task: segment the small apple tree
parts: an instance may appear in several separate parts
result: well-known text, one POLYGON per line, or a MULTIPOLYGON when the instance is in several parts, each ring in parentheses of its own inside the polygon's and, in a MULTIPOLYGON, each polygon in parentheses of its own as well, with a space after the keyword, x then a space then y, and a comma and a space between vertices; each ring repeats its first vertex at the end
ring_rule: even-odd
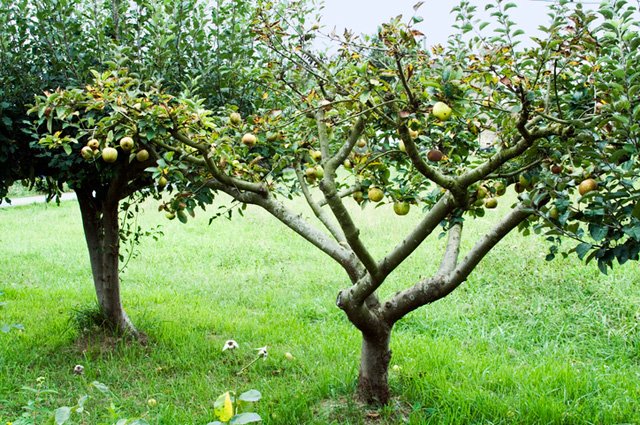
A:
MULTIPOLYGON (((346 32, 335 56, 317 55, 310 44, 318 28, 314 25, 287 25, 286 15, 266 1, 257 10, 257 39, 279 58, 263 69, 273 95, 264 111, 243 118, 235 114, 219 116, 205 108, 201 99, 158 92, 152 96, 128 90, 122 80, 109 91, 122 102, 123 113, 136 125, 152 126, 156 135, 148 143, 174 154, 168 179, 179 189, 174 200, 162 206, 170 213, 208 200, 221 190, 240 202, 260 206, 342 266, 350 280, 335 301, 362 335, 362 350, 358 383, 358 397, 369 403, 387 403, 390 397, 388 384, 389 346, 393 326, 407 314, 448 295, 463 283, 483 258, 511 231, 548 231, 553 242, 549 259, 558 252, 558 236, 578 238, 577 254, 597 258, 603 270, 617 260, 637 259, 638 243, 634 161, 637 157, 638 72, 637 47, 640 41, 630 8, 622 2, 601 5, 602 22, 596 22, 596 15, 564 0, 550 7, 551 23, 545 30, 547 40, 532 40, 532 47, 519 47, 522 31, 516 29, 507 11, 517 5, 500 1, 486 6, 491 22, 480 22, 475 16, 476 8, 465 1, 454 9, 459 33, 451 37, 447 46, 421 47, 420 32, 399 18, 381 26, 377 36, 360 38, 346 32), (362 206, 388 201, 401 216, 414 206, 417 225, 381 258, 375 258, 356 225, 358 212, 345 203, 350 194, 362 206), (378 293, 388 276, 440 226, 447 239, 437 272, 384 299, 378 293), (466 235, 465 223, 494 209, 509 186, 520 194, 516 201, 485 235, 466 235), (300 192, 318 220, 306 220, 289 201, 300 192), (462 256, 460 252, 462 236, 475 238, 475 245, 462 256), (485 36, 481 30, 493 23, 495 32, 485 36), (490 134, 488 147, 479 143, 490 134)), ((85 89, 60 93, 82 126, 89 126, 88 113, 99 105, 102 94, 85 89)), ((97 125, 112 128, 113 111, 97 125)))
MULTIPOLYGON (((94 126, 74 135, 65 122, 75 120, 68 107, 60 103, 58 87, 74 86, 83 87, 100 74, 91 74, 92 69, 112 69, 126 66, 133 74, 160 81, 175 91, 186 89, 207 95, 207 106, 213 108, 229 103, 244 111, 255 109, 254 86, 247 80, 254 68, 237 65, 253 57, 252 38, 248 30, 251 6, 238 0, 221 0, 213 7, 200 0, 143 2, 113 1, 109 2, 1 0, 0 15, 0 126, 0 198, 4 198, 13 181, 26 180, 42 185, 52 199, 66 185, 77 193, 98 301, 109 326, 138 334, 122 307, 120 296, 119 267, 122 240, 135 244, 142 231, 128 220, 144 197, 158 194, 154 187, 162 188, 167 181, 160 175, 153 176, 143 170, 151 165, 163 167, 162 151, 144 143, 154 136, 153 130, 139 126, 127 119, 123 105, 107 94, 98 100, 102 104, 88 115, 96 122, 110 113, 116 113, 110 124, 118 128, 110 132, 94 126), (35 96, 44 94, 46 98, 37 100, 30 117, 26 114, 35 96), (57 132, 66 143, 60 143, 51 137, 57 132), (50 134, 40 144, 39 139, 45 134, 50 134)), ((99 85, 101 90, 109 90, 108 81, 99 85)))

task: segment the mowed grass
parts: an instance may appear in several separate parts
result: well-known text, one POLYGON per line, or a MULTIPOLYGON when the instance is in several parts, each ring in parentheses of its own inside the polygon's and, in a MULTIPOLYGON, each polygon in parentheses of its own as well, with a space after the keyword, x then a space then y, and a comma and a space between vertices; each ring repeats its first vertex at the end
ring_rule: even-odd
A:
MULTIPOLYGON (((546 243, 539 237, 509 236, 486 258, 463 286, 445 299, 414 312, 396 325, 392 339, 393 360, 390 378, 394 399, 391 406, 376 413, 353 402, 360 351, 360 336, 334 304, 338 290, 348 285, 345 273, 326 256, 259 209, 248 208, 244 218, 218 219, 207 226, 209 214, 202 213, 185 225, 167 220, 150 202, 140 220, 147 228, 161 223, 165 235, 157 241, 147 238, 123 275, 122 296, 128 314, 148 338, 147 346, 98 336, 80 336, 68 321, 76 309, 93 305, 94 295, 77 204, 68 201, 60 206, 46 205, 0 209, 0 286, 7 304, 0 312, 0 323, 23 323, 25 330, 0 335, 0 424, 15 418, 33 395, 20 389, 43 375, 47 387, 57 390, 46 402, 51 407, 70 405, 84 392, 84 381, 70 372, 77 363, 85 366, 85 381, 99 380, 113 390, 115 406, 125 416, 143 415, 154 424, 205 424, 214 419, 213 402, 223 391, 257 389, 264 394, 257 407, 266 424, 359 424, 363 423, 460 424, 595 424, 640 423, 640 276, 637 263, 628 264, 605 276, 574 258, 545 263, 546 243), (269 346, 269 357, 237 375, 263 345, 269 346), (221 352, 224 341, 233 338, 241 345, 239 351, 221 352), (155 408, 147 407, 149 397, 159 401, 155 408), (284 357, 286 351, 296 356, 292 362, 284 357)), ((415 208, 408 217, 394 217, 389 205, 359 213, 363 236, 378 257, 398 242, 420 217, 415 208)), ((443 241, 434 235, 390 277, 380 295, 389 295, 436 270, 443 241)), ((463 250, 468 248, 504 211, 500 209, 465 228, 463 250)), ((100 413, 97 408, 90 411, 92 422, 100 413)))

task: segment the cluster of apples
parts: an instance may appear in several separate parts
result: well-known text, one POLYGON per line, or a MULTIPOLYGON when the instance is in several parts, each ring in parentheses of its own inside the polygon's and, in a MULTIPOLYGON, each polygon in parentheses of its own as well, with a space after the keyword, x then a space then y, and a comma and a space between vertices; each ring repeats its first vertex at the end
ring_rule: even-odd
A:
POLYGON ((324 176, 324 170, 319 163, 322 158, 322 153, 317 150, 310 150, 309 155, 314 162, 318 163, 314 166, 310 166, 305 169, 305 176, 308 182, 312 183, 316 181, 316 179, 322 179, 324 176))
MULTIPOLYGON (((250 133, 246 133, 241 137, 241 142, 250 149, 256 145, 258 139, 254 134, 250 133)), ((229 116, 229 123, 233 126, 239 126, 242 122, 242 117, 240 113, 236 112, 232 112, 229 116)))
MULTIPOLYGON (((117 161, 118 155, 118 151, 115 147, 106 146, 100 150, 100 141, 92 137, 81 150, 81 156, 86 160, 90 160, 95 159, 99 154, 103 160, 108 163, 113 163, 117 161)), ((119 144, 120 147, 124 152, 131 152, 135 145, 134 141, 130 136, 126 136, 120 139, 119 144)), ((136 158, 140 163, 149 159, 149 153, 146 149, 142 149, 136 152, 136 158)))
MULTIPOLYGON (((443 122, 449 120, 452 114, 452 110, 446 103, 439 101, 434 104, 432 108, 432 115, 438 120, 443 122)), ((434 148, 428 151, 426 156, 428 161, 433 162, 438 162, 445 159, 444 153, 438 149, 434 148)), ((413 139, 417 139, 419 136, 419 131, 409 128, 409 136, 413 139)), ((398 144, 399 151, 406 152, 406 148, 404 143, 401 139, 398 144)))
MULTIPOLYGON (((380 202, 384 197, 384 190, 376 186, 370 186, 367 191, 367 196, 369 201, 376 203, 380 202)), ((410 203, 405 201, 400 200, 396 200, 393 204, 393 210, 396 214, 400 216, 404 216, 408 214, 410 210, 410 203)), ((364 201, 364 195, 362 191, 355 191, 352 196, 355 201, 359 204, 364 201)))

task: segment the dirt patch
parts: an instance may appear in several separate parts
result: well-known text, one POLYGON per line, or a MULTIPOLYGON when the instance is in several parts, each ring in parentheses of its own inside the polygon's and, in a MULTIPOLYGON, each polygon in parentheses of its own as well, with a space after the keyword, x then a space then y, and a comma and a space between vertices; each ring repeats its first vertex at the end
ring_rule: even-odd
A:
POLYGON ((378 408, 372 407, 358 401, 354 398, 344 397, 341 398, 324 400, 317 404, 314 410, 314 414, 316 418, 333 424, 348 423, 367 425, 393 425, 397 424, 408 423, 412 408, 408 403, 402 401, 398 398, 392 398, 389 404, 386 406, 378 408))
POLYGON ((124 335, 114 335, 107 331, 97 328, 81 333, 73 342, 71 350, 84 355, 90 355, 93 357, 99 357, 106 353, 112 353, 122 346, 129 346, 136 345, 147 346, 149 341, 147 335, 141 332, 139 338, 137 339, 124 335))

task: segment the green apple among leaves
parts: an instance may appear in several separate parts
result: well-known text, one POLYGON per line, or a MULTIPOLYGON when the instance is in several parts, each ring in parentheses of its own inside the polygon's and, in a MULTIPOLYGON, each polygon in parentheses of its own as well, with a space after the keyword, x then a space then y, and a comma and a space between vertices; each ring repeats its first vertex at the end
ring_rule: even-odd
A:
POLYGON ((116 149, 111 147, 105 147, 102 151, 102 157, 105 162, 109 163, 113 163, 117 160, 118 156, 118 153, 116 149))
POLYGON ((451 116, 452 110, 446 103, 442 102, 436 102, 433 107, 432 111, 432 115, 441 121, 447 121, 451 116))

